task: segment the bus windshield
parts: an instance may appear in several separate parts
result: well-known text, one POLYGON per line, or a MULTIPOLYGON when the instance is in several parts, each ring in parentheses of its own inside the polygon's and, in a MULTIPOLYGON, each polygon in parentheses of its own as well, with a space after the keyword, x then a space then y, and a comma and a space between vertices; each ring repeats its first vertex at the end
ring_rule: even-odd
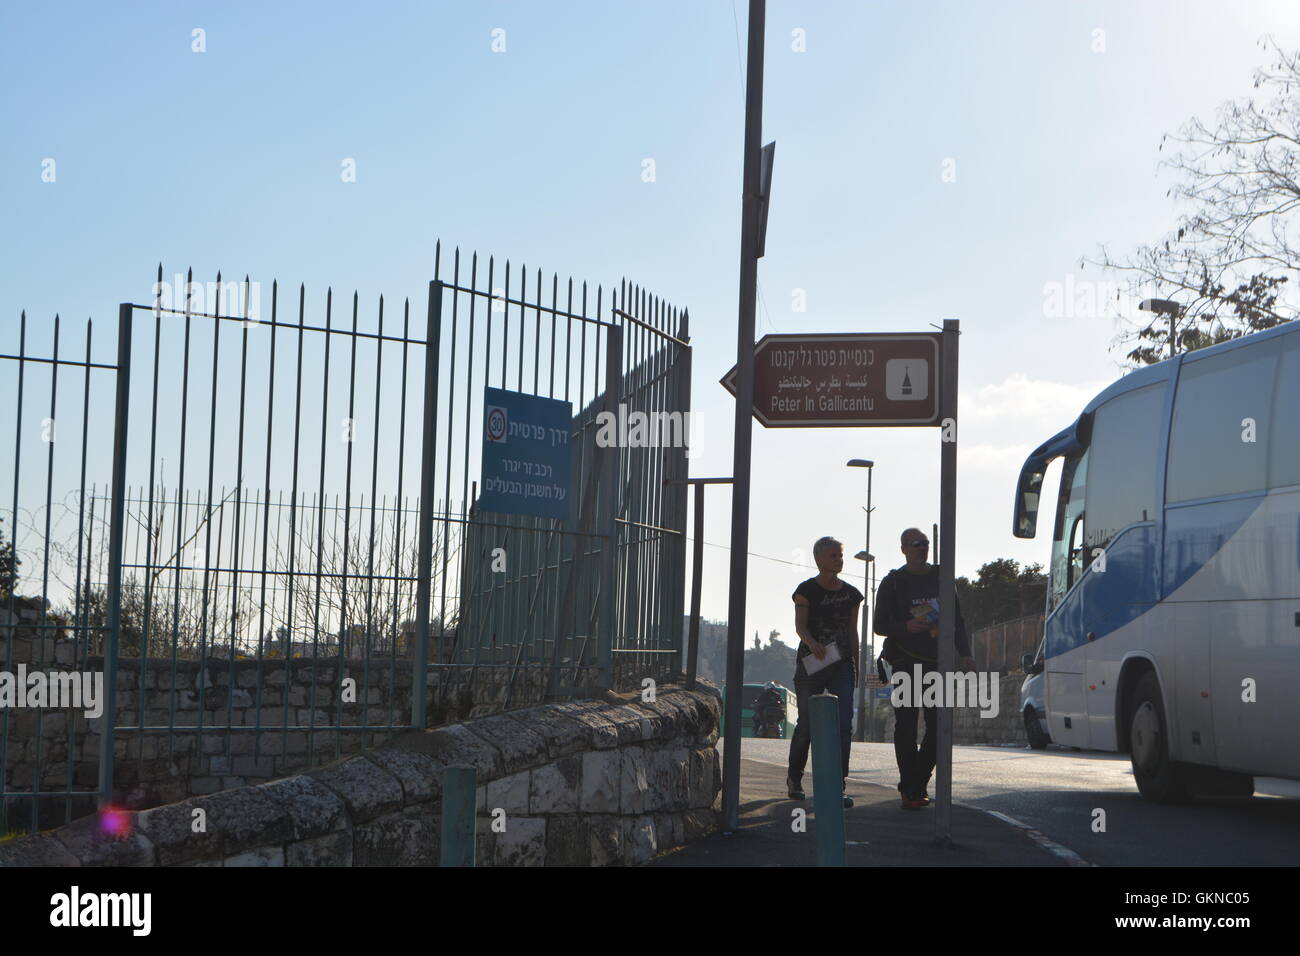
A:
POLYGON ((1088 454, 1086 450, 1081 454, 1067 458, 1063 465, 1053 538, 1048 609, 1050 613, 1078 579, 1084 567, 1084 516, 1088 454))

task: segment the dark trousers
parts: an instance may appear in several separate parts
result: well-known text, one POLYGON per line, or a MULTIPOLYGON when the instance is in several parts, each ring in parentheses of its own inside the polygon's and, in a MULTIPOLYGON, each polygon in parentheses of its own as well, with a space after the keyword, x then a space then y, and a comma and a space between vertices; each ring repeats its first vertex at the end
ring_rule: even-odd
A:
POLYGON ((918 799, 925 793, 936 762, 938 709, 933 707, 895 707, 894 745, 897 764, 900 772, 899 791, 908 799, 918 799), (925 731, 923 740, 918 749, 917 736, 919 717, 924 714, 925 731))
POLYGON ((797 668, 795 678, 798 718, 790 746, 788 775, 796 784, 800 783, 807 762, 811 739, 811 725, 810 698, 815 694, 827 692, 838 696, 839 731, 843 778, 847 778, 849 765, 853 703, 856 674, 852 660, 842 659, 810 676, 803 674, 801 666, 797 668))

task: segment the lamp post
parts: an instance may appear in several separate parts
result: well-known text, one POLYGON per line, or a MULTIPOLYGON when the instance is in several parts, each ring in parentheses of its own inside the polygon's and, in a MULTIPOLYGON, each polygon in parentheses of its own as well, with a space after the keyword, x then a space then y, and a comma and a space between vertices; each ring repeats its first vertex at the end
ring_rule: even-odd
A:
POLYGON ((1175 353, 1175 320, 1182 310, 1181 304, 1173 300, 1152 298, 1143 300, 1139 304, 1139 310, 1146 311, 1161 315, 1167 315, 1169 319, 1169 358, 1173 357, 1175 353))
POLYGON ((874 660, 874 641, 869 637, 866 595, 870 586, 871 606, 874 607, 874 556, 865 551, 860 551, 855 555, 856 559, 864 561, 864 611, 863 618, 864 624, 860 650, 861 662, 859 681, 858 727, 856 737, 859 742, 866 742, 864 719, 869 719, 874 732, 874 692, 871 696, 869 705, 866 690, 866 678, 868 663, 874 660))
MULTIPOLYGON (((858 683, 859 701, 856 739, 860 742, 865 741, 866 687, 867 662, 869 658, 868 644, 870 632, 868 604, 866 600, 866 590, 873 559, 870 553, 870 538, 872 503, 872 477, 874 461, 863 459, 853 459, 847 462, 847 467, 866 467, 868 477, 868 501, 865 509, 867 516, 865 549, 855 557, 864 561, 864 590, 862 634, 860 638, 858 683)), ((872 709, 874 712, 874 697, 872 709)))

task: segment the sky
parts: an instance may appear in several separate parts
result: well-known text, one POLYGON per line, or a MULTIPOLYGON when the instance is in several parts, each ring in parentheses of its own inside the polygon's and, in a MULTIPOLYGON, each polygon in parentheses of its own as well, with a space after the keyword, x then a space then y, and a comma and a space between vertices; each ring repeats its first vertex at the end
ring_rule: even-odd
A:
MULTIPOLYGON (((29 315, 29 342, 48 342, 54 313, 75 324, 94 316, 101 360, 110 361, 117 302, 149 302, 156 269, 251 278, 422 304, 437 241, 607 285, 625 277, 691 313, 695 477, 731 474, 734 400, 717 380, 736 362, 746 2, 374 3, 4 3, 0 17, 0 352, 16 353, 20 311, 29 315)), ((763 141, 777 144, 766 253, 759 266, 758 333, 927 331, 948 317, 961 320, 956 573, 970 575, 995 557, 1046 563, 1049 542, 1011 536, 1013 483, 1028 451, 1072 421, 1089 399, 1123 372, 1115 315, 1100 307, 1051 308, 1053 286, 1092 296, 1110 277, 1080 263, 1104 246, 1119 256, 1160 237, 1177 218, 1159 140, 1195 115, 1210 120, 1223 101, 1250 95, 1265 34, 1292 50, 1300 43, 1300 8, 1290 2, 774 2, 768 3, 763 141)), ((846 543, 845 578, 862 579, 852 555, 865 544, 865 476, 848 459, 874 459, 872 545, 884 571, 901 563, 899 532, 939 520, 939 436, 936 429, 766 429, 754 423, 747 629, 793 641, 792 590, 811 574, 811 542, 829 533, 846 543)), ((726 618, 730 490, 707 489, 703 615, 726 618)), ((41 452, 36 417, 24 426, 24 456, 41 452)))

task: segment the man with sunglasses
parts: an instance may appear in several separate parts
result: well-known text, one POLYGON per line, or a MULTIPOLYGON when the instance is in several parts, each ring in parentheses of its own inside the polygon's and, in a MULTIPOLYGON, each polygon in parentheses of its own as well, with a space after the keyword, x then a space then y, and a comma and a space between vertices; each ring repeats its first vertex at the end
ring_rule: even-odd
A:
MULTIPOLYGON (((877 591, 874 618, 874 632, 886 638, 881 655, 893 669, 913 673, 913 667, 919 663, 923 674, 938 671, 938 633, 937 612, 939 592, 938 566, 927 563, 929 541, 919 529, 909 528, 901 534, 901 549, 907 560, 903 567, 893 570, 882 580, 877 591)), ((899 789, 903 809, 915 810, 931 804, 926 790, 936 763, 937 707, 895 706, 894 748, 900 775, 899 789), (919 718, 923 712, 925 723, 924 738, 918 749, 917 738, 919 718)), ((956 618, 954 636, 962 670, 971 670, 975 666, 964 621, 954 595, 956 618)))

